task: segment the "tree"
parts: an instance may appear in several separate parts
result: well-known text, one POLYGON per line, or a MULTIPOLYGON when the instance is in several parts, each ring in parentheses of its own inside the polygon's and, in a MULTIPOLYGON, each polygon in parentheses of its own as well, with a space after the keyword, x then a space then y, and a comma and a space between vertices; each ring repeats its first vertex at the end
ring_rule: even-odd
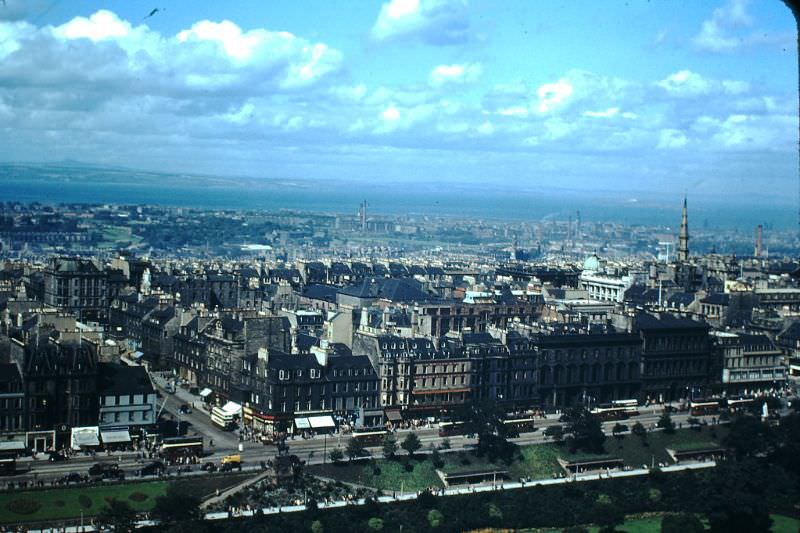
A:
POLYGON ((401 446, 409 455, 409 456, 413 457, 414 453, 420 449, 422 445, 419 439, 416 434, 412 432, 408 434, 402 442, 401 446))
POLYGON ((647 430, 641 422, 636 422, 631 429, 631 433, 641 438, 643 441, 647 439, 647 430))
POLYGON ((187 493, 176 490, 170 486, 165 495, 157 497, 152 512, 155 517, 159 519, 165 524, 170 524, 179 522, 196 520, 200 518, 200 499, 187 493))
POLYGON ((618 422, 614 425, 612 429, 612 433, 614 437, 622 438, 624 437, 623 433, 625 433, 629 429, 627 425, 618 422))
POLYGON ((334 463, 338 463, 344 458, 344 454, 341 449, 342 448, 337 447, 332 450, 329 454, 330 460, 334 463))
POLYGON ((614 503, 597 503, 593 510, 593 521, 599 525, 601 532, 614 532, 616 526, 622 524, 624 521, 624 515, 621 509, 619 509, 614 503))
POLYGON ((389 458, 393 458, 395 455, 398 449, 396 438, 393 435, 389 434, 384 437, 382 446, 383 452, 384 457, 389 458))
POLYGON ((564 529, 561 533, 589 533, 589 531, 586 527, 578 525, 574 525, 564 529))
POLYGON ((311 533, 324 533, 324 527, 321 521, 317 520, 314 520, 311 525, 311 533))
POLYGON ((368 520, 368 526, 371 531, 382 531, 384 528, 384 522, 381 518, 373 517, 368 520))
POLYGON ((729 433, 724 442, 726 446, 733 450, 735 456, 738 460, 766 453, 772 446, 774 442, 774 432, 769 425, 752 416, 744 415, 737 415, 729 426, 729 433))
POLYGON ((581 407, 571 408, 566 410, 564 417, 567 423, 567 432, 571 435, 568 441, 571 451, 583 450, 589 453, 605 453, 603 445, 606 437, 602 429, 602 424, 599 418, 592 414, 586 409, 581 407))
POLYGON ((437 528, 443 523, 444 517, 442 513, 439 510, 433 509, 428 512, 427 516, 427 520, 429 525, 432 529, 437 528))
POLYGON ((657 427, 662 428, 666 434, 671 434, 675 433, 675 425, 669 413, 665 411, 661 416, 657 423, 657 427))
POLYGON ((366 452, 365 448, 361 442, 356 439, 351 437, 348 442, 346 449, 346 453, 350 462, 354 458, 362 456, 366 452))
POLYGON ((699 518, 693 514, 685 513, 665 515, 662 519, 661 526, 661 533, 703 533, 705 528, 699 518))
POLYGON ((434 467, 438 469, 443 467, 444 466, 444 462, 441 457, 441 455, 437 449, 434 449, 431 454, 431 461, 434 467))
POLYGON ((127 502, 113 498, 101 510, 96 519, 100 525, 112 528, 116 532, 128 532, 133 531, 136 514, 127 502))
POLYGON ((516 446, 507 440, 519 436, 517 431, 504 422, 505 418, 505 412, 497 402, 484 401, 480 403, 471 403, 465 406, 465 411, 461 414, 467 433, 476 435, 478 440, 476 455, 480 456, 487 455, 490 461, 500 458, 508 463, 512 460, 516 446))
POLYGON ((709 514, 710 529, 711 533, 766 533, 771 531, 772 520, 764 506, 764 502, 757 497, 750 495, 737 495, 728 499, 721 505, 712 510, 709 514))

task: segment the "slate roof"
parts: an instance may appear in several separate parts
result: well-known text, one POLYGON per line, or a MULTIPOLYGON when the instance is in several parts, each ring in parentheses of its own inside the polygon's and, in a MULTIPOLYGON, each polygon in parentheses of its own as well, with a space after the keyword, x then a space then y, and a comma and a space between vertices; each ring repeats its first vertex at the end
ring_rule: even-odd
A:
POLYGON ((720 305, 725 306, 729 305, 730 298, 730 294, 718 293, 711 293, 702 299, 701 298, 701 303, 704 303, 712 305, 720 305))
POLYGON ((142 394, 149 394, 155 391, 145 368, 138 366, 128 366, 115 363, 99 363, 99 372, 98 395, 119 395, 142 394))
POLYGON ((647 331, 651 330, 655 331, 662 330, 695 329, 699 329, 708 330, 708 325, 688 318, 681 318, 668 314, 664 314, 659 318, 643 313, 641 313, 635 316, 634 324, 638 330, 647 331))
POLYGON ((332 303, 336 303, 336 294, 341 288, 333 285, 317 284, 313 284, 306 286, 303 292, 303 296, 310 299, 326 301, 332 303))

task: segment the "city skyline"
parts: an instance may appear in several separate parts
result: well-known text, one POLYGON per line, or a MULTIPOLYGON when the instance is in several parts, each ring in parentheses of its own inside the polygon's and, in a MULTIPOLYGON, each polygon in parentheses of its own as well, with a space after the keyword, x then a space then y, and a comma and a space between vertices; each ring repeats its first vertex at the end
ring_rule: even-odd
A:
POLYGON ((210 2, 174 3, 166 7, 101 2, 55 3, 8 1, 0 14, 0 53, 5 67, 0 75, 0 127, 5 138, 0 158, 9 161, 48 161, 68 159, 175 172, 318 179, 348 178, 370 182, 444 180, 532 188, 553 185, 585 191, 638 189, 745 197, 756 192, 781 199, 796 189, 797 85, 796 29, 790 11, 780 2, 643 3, 599 7, 588 3, 505 4, 501 10, 484 2, 373 2, 344 15, 330 5, 308 2, 296 6, 218 5, 210 2))

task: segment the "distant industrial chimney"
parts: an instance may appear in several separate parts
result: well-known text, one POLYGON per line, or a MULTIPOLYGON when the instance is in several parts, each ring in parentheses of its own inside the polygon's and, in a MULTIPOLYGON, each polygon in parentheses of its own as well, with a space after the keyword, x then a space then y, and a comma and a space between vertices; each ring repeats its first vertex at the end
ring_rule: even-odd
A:
POLYGON ((761 224, 758 224, 756 231, 756 238, 754 255, 757 258, 761 257, 762 253, 762 248, 763 228, 761 224))
POLYGON ((359 214, 361 230, 362 233, 366 233, 367 223, 367 202, 365 199, 359 207, 359 214))
POLYGON ((682 211, 682 218, 679 236, 678 252, 677 257, 678 261, 682 262, 688 260, 689 252, 688 242, 689 240, 688 224, 687 205, 687 200, 685 196, 682 211))

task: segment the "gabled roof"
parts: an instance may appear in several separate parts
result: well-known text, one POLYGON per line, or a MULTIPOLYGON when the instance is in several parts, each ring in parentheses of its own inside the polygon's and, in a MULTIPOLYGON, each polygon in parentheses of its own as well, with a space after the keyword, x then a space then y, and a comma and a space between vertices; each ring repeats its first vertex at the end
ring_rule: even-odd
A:
POLYGON ((306 285, 303 292, 303 296, 310 299, 326 301, 332 303, 336 303, 336 294, 341 288, 333 285, 317 284, 306 285))
POLYGON ((729 305, 730 298, 730 294, 718 293, 711 293, 702 299, 701 298, 701 303, 713 305, 722 305, 724 306, 729 305))

